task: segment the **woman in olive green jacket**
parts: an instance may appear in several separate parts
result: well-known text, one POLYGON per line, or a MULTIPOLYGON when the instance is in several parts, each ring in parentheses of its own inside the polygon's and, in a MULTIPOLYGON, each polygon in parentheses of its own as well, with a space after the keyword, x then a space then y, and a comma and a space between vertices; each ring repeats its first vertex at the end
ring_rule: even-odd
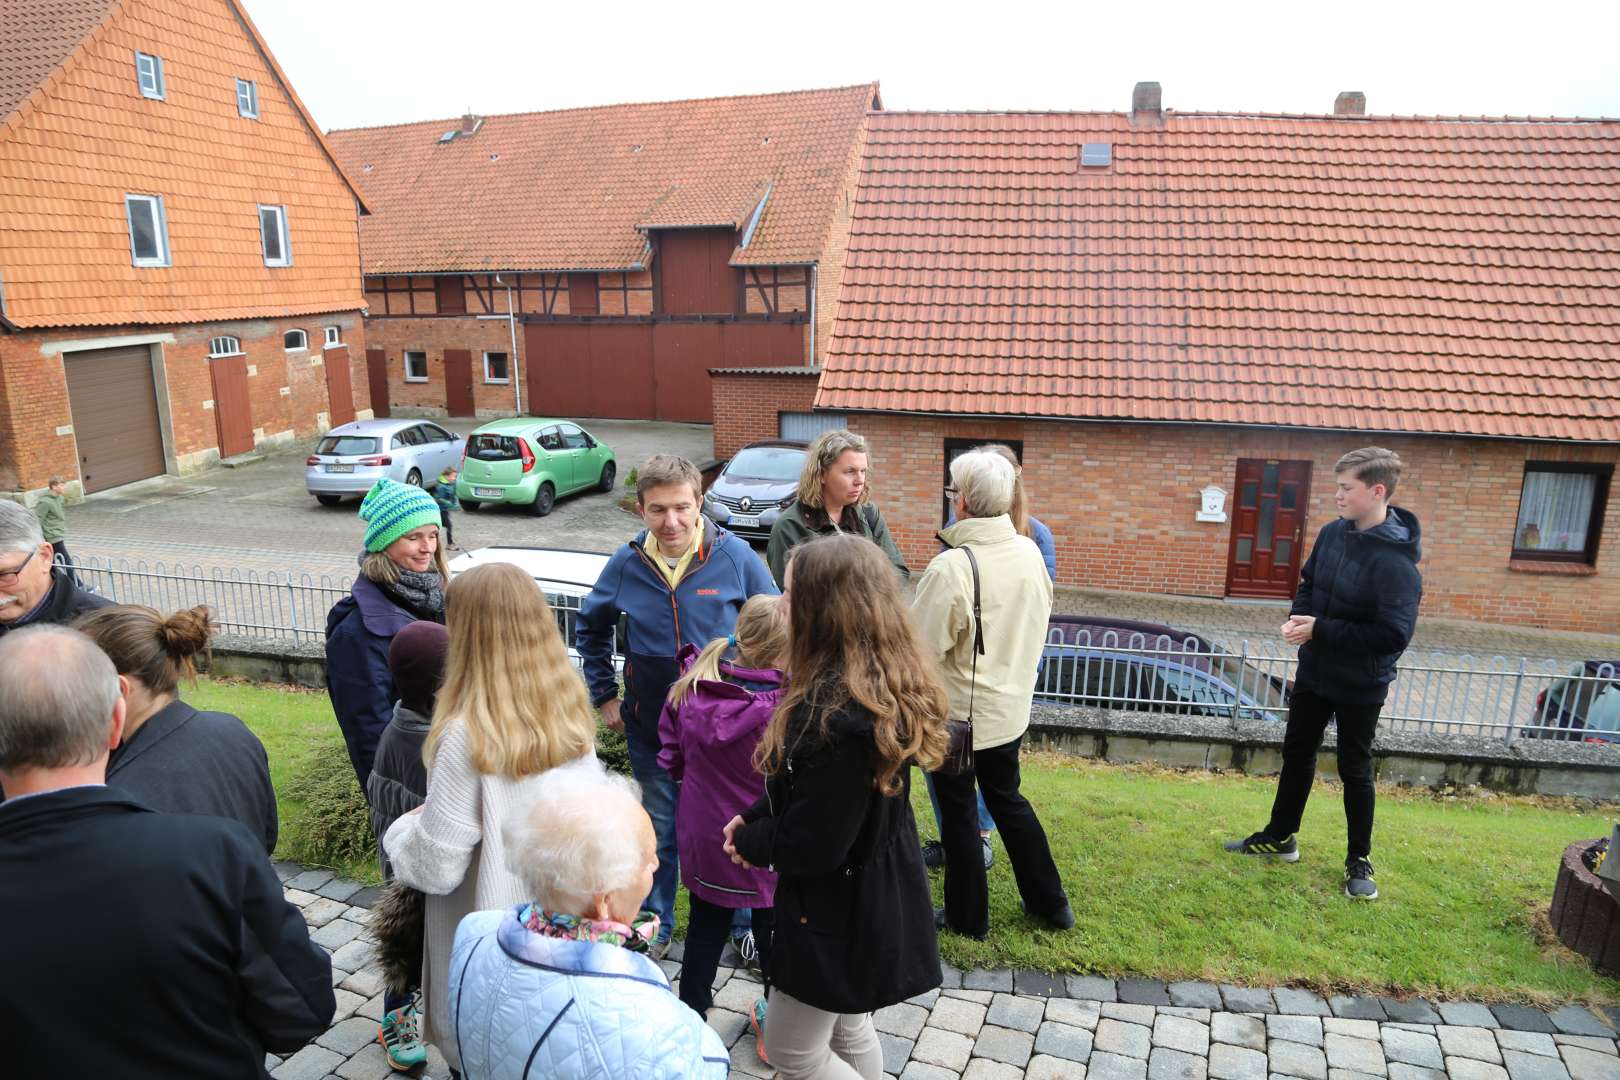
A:
POLYGON ((878 545, 896 568, 902 582, 909 578, 909 571, 878 508, 871 503, 868 479, 868 449, 864 438, 846 430, 835 430, 822 433, 809 448, 797 492, 797 501, 778 518, 768 540, 766 560, 778 587, 782 587, 789 553, 796 546, 817 536, 848 532, 866 537, 878 545))

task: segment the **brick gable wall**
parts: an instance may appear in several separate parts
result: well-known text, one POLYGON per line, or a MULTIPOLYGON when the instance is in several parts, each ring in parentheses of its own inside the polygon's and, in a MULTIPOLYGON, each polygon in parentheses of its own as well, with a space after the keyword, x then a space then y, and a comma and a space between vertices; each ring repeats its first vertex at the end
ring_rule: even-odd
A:
POLYGON ((808 375, 714 374, 710 376, 714 417, 714 452, 717 459, 728 459, 749 442, 779 438, 779 412, 810 412, 816 389, 816 377, 808 375))

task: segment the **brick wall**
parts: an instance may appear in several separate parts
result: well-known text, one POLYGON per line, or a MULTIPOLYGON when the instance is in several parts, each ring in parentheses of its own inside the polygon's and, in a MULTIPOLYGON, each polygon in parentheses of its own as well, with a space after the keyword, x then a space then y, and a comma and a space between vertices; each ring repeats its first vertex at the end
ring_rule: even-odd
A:
POLYGON ((364 371, 365 329, 356 312, 299 317, 208 323, 168 327, 134 326, 35 331, 0 337, 0 494, 38 490, 54 472, 72 480, 79 476, 74 436, 56 432, 73 424, 61 352, 46 354, 46 347, 69 342, 91 349, 123 335, 166 335, 160 344, 163 381, 159 389, 159 411, 170 427, 166 452, 182 474, 201 468, 218 459, 218 431, 212 406, 214 393, 207 355, 211 338, 224 334, 239 338, 248 370, 249 397, 256 445, 275 445, 315 435, 330 426, 322 327, 336 324, 347 351, 357 408, 370 408, 364 389, 364 371), (294 328, 306 331, 311 348, 289 353, 283 348, 284 334, 294 328))
MULTIPOLYGON (((367 340, 370 347, 384 349, 387 361, 390 407, 439 416, 445 415, 446 403, 443 356, 446 349, 468 349, 472 355, 475 408, 479 416, 507 416, 515 414, 513 383, 486 383, 482 358, 485 350, 509 354, 509 378, 515 379, 520 371, 528 372, 523 360, 524 336, 522 326, 518 327, 518 358, 512 358, 512 339, 508 322, 503 319, 480 319, 472 317, 436 317, 432 318, 375 318, 367 320, 367 340), (404 351, 427 351, 428 381, 406 383, 404 375, 404 351)), ((524 412, 533 414, 524 385, 524 412)))
POLYGON ((932 537, 940 522, 945 438, 1024 441, 1025 475, 1032 511, 1054 530, 1060 583, 1087 587, 1217 597, 1224 595, 1231 523, 1196 523, 1201 488, 1213 484, 1231 492, 1238 458, 1309 460, 1312 464, 1305 534, 1308 543, 1334 517, 1332 465, 1344 451, 1377 442, 1399 452, 1407 466, 1393 502, 1414 512, 1422 525, 1426 614, 1555 629, 1620 633, 1620 497, 1611 497, 1596 566, 1580 574, 1526 570, 1508 565, 1526 460, 1620 461, 1620 447, 1190 426, 979 421, 856 413, 850 426, 871 440, 873 490, 909 563, 921 568, 937 550, 932 537))
POLYGON ((816 378, 811 375, 777 375, 728 374, 710 376, 714 417, 715 457, 722 459, 730 458, 741 447, 753 441, 777 438, 779 434, 778 417, 780 412, 802 412, 811 410, 816 388, 816 378))

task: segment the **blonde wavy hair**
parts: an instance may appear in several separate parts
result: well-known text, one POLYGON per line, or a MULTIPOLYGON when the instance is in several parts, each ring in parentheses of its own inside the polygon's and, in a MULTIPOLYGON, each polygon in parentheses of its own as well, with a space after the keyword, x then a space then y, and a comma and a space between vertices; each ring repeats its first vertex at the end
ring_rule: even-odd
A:
POLYGON ((692 665, 672 686, 667 699, 677 709, 698 681, 716 681, 721 677, 719 667, 723 655, 734 643, 736 650, 735 664, 752 669, 772 669, 780 667, 787 653, 788 625, 778 596, 762 594, 749 598, 740 609, 734 634, 729 638, 715 638, 698 654, 692 665))
MULTIPOLYGON (((867 456, 870 467, 870 454, 867 443, 862 436, 843 429, 825 431, 813 441, 808 450, 796 493, 797 500, 801 505, 824 510, 822 487, 827 473, 845 452, 854 451, 867 456)), ((863 506, 871 501, 870 472, 856 505, 863 506)))
POLYGON ((431 767, 438 746, 455 723, 467 729, 469 758, 479 773, 517 778, 533 775, 591 752, 595 736, 595 719, 584 682, 571 663, 551 607, 532 578, 512 564, 489 563, 462 573, 446 590, 446 618, 449 641, 445 680, 440 690, 424 750, 424 761, 431 767))
MULTIPOLYGON (((391 585, 398 583, 400 576, 399 566, 384 552, 368 552, 363 555, 360 565, 360 574, 376 584, 391 585)), ((450 577, 442 546, 435 549, 432 566, 444 582, 449 583, 450 577)))
POLYGON ((791 562, 790 641, 786 668, 792 677, 755 754, 755 766, 768 776, 780 771, 792 750, 786 745, 790 723, 801 709, 809 712, 808 726, 794 740, 827 739, 829 715, 853 701, 871 712, 877 754, 875 788, 891 797, 901 790, 900 772, 912 763, 930 771, 942 764, 947 746, 947 696, 935 661, 921 644, 892 566, 879 547, 860 535, 842 534, 817 538, 794 548, 791 562))

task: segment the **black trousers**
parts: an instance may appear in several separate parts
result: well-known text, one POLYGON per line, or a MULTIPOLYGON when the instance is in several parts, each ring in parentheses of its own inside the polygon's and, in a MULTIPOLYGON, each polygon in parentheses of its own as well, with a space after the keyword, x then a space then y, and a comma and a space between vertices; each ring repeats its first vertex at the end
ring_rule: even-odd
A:
POLYGON ((441 523, 441 527, 446 545, 454 545, 453 532, 452 515, 450 511, 442 508, 440 509, 441 523))
POLYGON ((1317 756, 1329 720, 1336 724, 1338 770, 1343 786, 1348 838, 1347 853, 1348 858, 1369 858, 1375 806, 1372 747, 1382 704, 1335 704, 1309 691, 1296 688, 1291 699, 1282 752, 1283 764, 1267 834, 1280 839, 1298 832, 1316 773, 1317 756))
MULTIPOLYGON (((680 981, 679 999, 702 1017, 712 1005, 714 979, 725 943, 728 939, 736 909, 719 906, 689 893, 689 914, 680 981)), ((773 908, 753 908, 752 913, 752 930, 759 953, 761 971, 767 971, 774 919, 773 908)))
POLYGON ((987 878, 982 856, 975 784, 1003 840, 1025 908, 1033 915, 1052 915, 1061 910, 1068 901, 1043 828, 1031 804, 1020 794, 1019 739, 990 749, 975 750, 973 771, 954 776, 934 774, 934 785, 941 812, 942 840, 945 851, 944 891, 947 925, 958 932, 978 937, 989 933, 987 878))
POLYGON ((64 541, 50 541, 53 551, 53 561, 61 563, 68 578, 77 585, 78 581, 72 560, 64 541))

